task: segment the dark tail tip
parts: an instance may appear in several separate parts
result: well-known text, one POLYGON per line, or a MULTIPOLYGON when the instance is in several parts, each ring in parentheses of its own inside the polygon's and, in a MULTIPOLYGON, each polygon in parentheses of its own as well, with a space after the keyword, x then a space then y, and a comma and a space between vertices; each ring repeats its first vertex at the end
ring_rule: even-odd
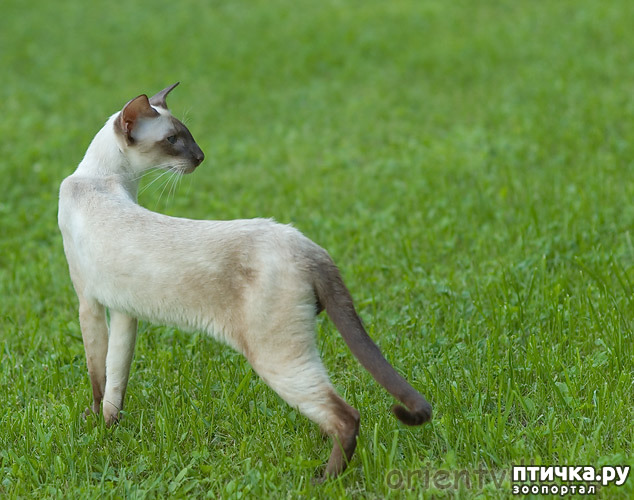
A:
POLYGON ((432 409, 431 404, 424 400, 417 409, 411 411, 400 405, 395 405, 392 407, 392 411, 399 420, 403 423, 411 426, 420 425, 431 420, 432 416, 432 409))

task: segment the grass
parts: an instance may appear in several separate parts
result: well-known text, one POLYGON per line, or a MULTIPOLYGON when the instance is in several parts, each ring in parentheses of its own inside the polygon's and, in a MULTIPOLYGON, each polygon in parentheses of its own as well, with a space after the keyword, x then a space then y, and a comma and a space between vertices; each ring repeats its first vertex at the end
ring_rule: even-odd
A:
MULTIPOLYGON (((0 21, 0 67, 2 71, 0 166, 4 186, 0 207, 0 497, 185 498, 333 498, 508 497, 510 489, 507 473, 512 464, 634 465, 634 341, 633 150, 634 12, 627 1, 486 2, 376 1, 129 2, 122 4, 32 1, 28 4, 7 0, 0 21), (421 429, 404 428, 388 412, 392 400, 353 359, 328 319, 319 320, 318 344, 338 391, 362 413, 362 429, 353 463, 342 478, 317 486, 310 481, 328 457, 329 446, 314 425, 281 402, 236 353, 206 337, 141 323, 123 421, 112 430, 96 419, 79 419, 91 397, 73 292, 56 224, 57 190, 61 179, 72 172, 104 119, 140 92, 153 93, 179 79, 183 84, 169 97, 173 112, 186 120, 208 159, 172 193, 152 186, 139 199, 143 205, 170 214, 195 218, 272 217, 294 225, 330 251, 339 264, 369 330, 390 361, 434 403, 435 421, 421 429), (388 483, 420 471, 483 469, 495 471, 504 481, 441 491, 419 479, 394 490, 388 483)), ((598 498, 632 498, 634 479, 622 487, 600 488, 598 498)))

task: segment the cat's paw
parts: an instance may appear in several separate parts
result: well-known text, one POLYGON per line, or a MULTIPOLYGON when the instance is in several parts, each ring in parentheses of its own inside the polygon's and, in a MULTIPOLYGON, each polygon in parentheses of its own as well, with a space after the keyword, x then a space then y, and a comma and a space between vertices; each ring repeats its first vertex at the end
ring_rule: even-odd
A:
POLYGON ((311 480, 311 484, 314 486, 318 486, 324 483, 329 477, 324 475, 325 476, 313 477, 311 480))
POLYGON ((119 409, 110 402, 104 401, 103 406, 103 414, 105 422, 107 427, 109 427, 118 422, 120 417, 120 413, 119 409))
POLYGON ((88 417, 93 416, 99 415, 100 411, 100 404, 98 403, 92 403, 94 404, 90 407, 86 407, 84 411, 81 415, 81 418, 85 421, 86 421, 88 417))

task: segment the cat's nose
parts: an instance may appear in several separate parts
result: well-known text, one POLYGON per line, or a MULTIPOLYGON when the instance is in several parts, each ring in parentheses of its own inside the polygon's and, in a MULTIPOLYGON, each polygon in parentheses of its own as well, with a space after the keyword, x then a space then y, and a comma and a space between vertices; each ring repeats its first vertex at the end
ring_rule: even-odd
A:
POLYGON ((197 166, 201 164, 205 157, 204 154, 200 148, 196 148, 198 149, 195 151, 193 156, 197 166))

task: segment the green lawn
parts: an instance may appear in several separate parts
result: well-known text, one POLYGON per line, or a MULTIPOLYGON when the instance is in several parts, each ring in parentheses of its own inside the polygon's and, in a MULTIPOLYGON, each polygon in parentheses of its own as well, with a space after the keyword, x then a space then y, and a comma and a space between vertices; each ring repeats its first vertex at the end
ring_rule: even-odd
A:
MULTIPOLYGON (((3 184, 0 212, 0 497, 137 498, 297 498, 427 498, 443 493, 424 481, 424 473, 469 471, 472 481, 444 493, 457 497, 509 497, 511 464, 633 465, 634 415, 634 10, 629 0, 435 2, 424 0, 179 2, 159 0, 120 3, 4 0, 0 17, 0 168, 3 184), (434 404, 434 422, 419 428, 405 428, 388 412, 393 400, 357 363, 328 319, 319 319, 318 344, 337 389, 362 415, 361 435, 351 467, 341 478, 316 486, 311 481, 328 458, 330 444, 312 423, 284 404, 254 373, 242 357, 207 337, 142 322, 122 422, 108 430, 101 420, 79 418, 91 398, 73 292, 56 223, 58 185, 73 170, 105 119, 138 93, 151 94, 176 81, 182 82, 169 98, 173 113, 186 121, 208 159, 176 187, 153 184, 139 197, 143 205, 169 214, 194 218, 270 217, 294 225, 329 251, 341 268, 370 333, 393 364, 434 404), (478 469, 494 471, 503 484, 474 484, 478 469)), ((600 488, 599 498, 633 498, 633 473, 624 487, 600 488)))

